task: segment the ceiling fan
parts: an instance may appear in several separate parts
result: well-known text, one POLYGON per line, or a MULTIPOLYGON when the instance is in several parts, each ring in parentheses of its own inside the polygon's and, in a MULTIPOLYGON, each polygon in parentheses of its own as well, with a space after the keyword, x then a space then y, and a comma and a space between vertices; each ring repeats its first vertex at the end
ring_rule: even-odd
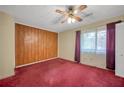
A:
MULTIPOLYGON (((65 23, 67 21, 69 23, 75 23, 76 21, 81 22, 83 20, 80 15, 77 15, 83 12, 83 10, 87 8, 87 5, 81 5, 77 7, 75 6, 70 5, 72 6, 68 6, 66 10, 67 11, 61 11, 63 10, 56 9, 56 12, 64 16, 64 18, 61 22, 61 23, 65 23)), ((89 16, 92 14, 88 14, 86 15, 85 16, 85 17, 89 16)))

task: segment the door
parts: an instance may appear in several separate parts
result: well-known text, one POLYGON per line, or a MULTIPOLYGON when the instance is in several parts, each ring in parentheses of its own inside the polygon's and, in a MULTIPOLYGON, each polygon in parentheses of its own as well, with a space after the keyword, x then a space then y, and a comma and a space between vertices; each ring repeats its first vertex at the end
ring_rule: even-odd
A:
POLYGON ((115 65, 116 63, 115 67, 115 71, 116 75, 124 77, 124 23, 120 23, 116 25, 116 62, 115 65))

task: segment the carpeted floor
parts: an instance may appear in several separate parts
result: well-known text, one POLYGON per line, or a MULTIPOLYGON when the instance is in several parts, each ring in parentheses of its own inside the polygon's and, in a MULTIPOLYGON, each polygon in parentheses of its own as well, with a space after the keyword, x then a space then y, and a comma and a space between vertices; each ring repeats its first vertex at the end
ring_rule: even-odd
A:
POLYGON ((75 87, 79 86, 84 87, 82 86, 89 87, 107 87, 114 86, 112 87, 120 86, 124 86, 124 78, 121 78, 114 75, 114 72, 98 68, 85 65, 74 63, 70 61, 57 58, 59 59, 54 59, 49 61, 36 64, 20 68, 16 69, 16 75, 12 77, 7 78, 2 80, 0 80, 0 86, 5 86, 27 87, 27 86, 30 87, 35 86, 33 87, 40 86, 38 87, 42 86, 46 87, 53 86, 58 86, 56 87, 65 86, 75 86, 75 87))

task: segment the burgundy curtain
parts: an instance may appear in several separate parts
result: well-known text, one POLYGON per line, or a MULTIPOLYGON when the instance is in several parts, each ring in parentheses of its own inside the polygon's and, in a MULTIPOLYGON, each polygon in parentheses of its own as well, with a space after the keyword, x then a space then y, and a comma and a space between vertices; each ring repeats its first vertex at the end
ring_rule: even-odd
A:
POLYGON ((109 70, 110 69, 114 70, 115 68, 115 27, 116 23, 120 23, 122 21, 117 21, 119 22, 115 22, 107 24, 107 40, 106 53, 106 66, 109 70))
POLYGON ((75 62, 76 60, 79 64, 80 62, 80 34, 81 32, 80 31, 76 31, 76 36, 75 49, 75 62))

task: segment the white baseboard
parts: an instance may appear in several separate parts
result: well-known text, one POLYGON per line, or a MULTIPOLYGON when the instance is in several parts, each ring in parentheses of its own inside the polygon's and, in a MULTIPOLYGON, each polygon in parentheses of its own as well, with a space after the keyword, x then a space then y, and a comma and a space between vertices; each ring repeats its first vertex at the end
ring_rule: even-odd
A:
POLYGON ((15 74, 14 70, 11 71, 3 73, 5 74, 0 75, 0 79, 4 79, 8 77, 14 76, 15 74))
POLYGON ((53 57, 55 58, 51 58, 43 60, 30 63, 18 66, 15 67, 17 68, 22 67, 34 64, 47 61, 50 60, 58 58, 59 57, 53 57))
POLYGON ((123 77, 124 79, 124 73, 115 71, 115 75, 119 77, 123 77))

